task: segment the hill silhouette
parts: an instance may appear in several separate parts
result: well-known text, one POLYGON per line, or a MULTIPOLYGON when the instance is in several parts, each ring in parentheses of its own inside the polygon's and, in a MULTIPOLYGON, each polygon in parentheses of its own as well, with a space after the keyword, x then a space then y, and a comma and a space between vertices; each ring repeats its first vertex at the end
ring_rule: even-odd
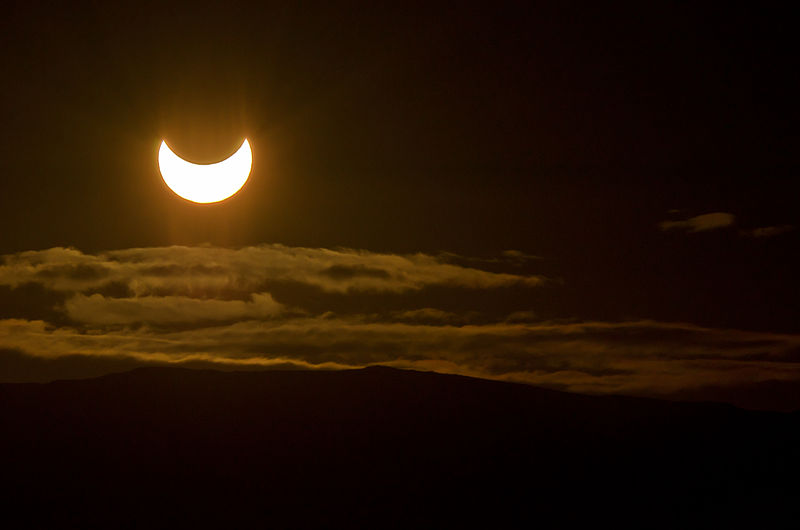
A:
POLYGON ((798 473, 800 469, 800 414, 747 411, 714 403, 684 403, 625 397, 577 395, 523 385, 432 373, 375 367, 338 372, 302 371, 224 372, 175 368, 146 368, 84 380, 0 385, 0 418, 4 513, 36 527, 161 527, 387 528, 475 526, 501 527, 602 522, 648 526, 686 522, 719 524, 726 521, 762 523, 797 516, 798 473))

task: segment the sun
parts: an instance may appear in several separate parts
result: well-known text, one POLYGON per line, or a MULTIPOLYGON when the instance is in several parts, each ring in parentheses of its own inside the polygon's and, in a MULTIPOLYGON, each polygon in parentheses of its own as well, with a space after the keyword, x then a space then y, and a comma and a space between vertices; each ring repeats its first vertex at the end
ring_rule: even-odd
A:
POLYGON ((162 141, 159 149, 158 160, 159 169, 164 181, 171 190, 184 199, 197 203, 212 203, 221 201, 230 197, 240 190, 247 180, 250 174, 252 166, 252 152, 249 141, 245 139, 237 151, 228 158, 217 163, 207 164, 195 164, 178 157, 168 146, 166 141, 162 141))

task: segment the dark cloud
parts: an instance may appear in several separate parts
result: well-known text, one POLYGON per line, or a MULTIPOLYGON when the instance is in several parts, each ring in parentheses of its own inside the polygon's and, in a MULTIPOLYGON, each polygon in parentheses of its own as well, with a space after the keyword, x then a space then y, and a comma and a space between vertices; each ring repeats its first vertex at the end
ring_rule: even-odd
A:
POLYGON ((532 255, 519 250, 510 249, 502 252, 502 255, 507 261, 518 264, 523 264, 528 262, 537 260, 542 259, 538 256, 532 255))
POLYGON ((93 325, 107 325, 151 322, 159 324, 200 322, 268 318, 282 312, 282 307, 267 293, 253 293, 249 301, 202 299, 179 296, 145 296, 126 298, 111 298, 96 294, 88 296, 77 294, 70 298, 65 304, 66 313, 73 321, 93 325))
POLYGON ((724 212, 714 212, 700 215, 683 220, 678 220, 672 221, 668 220, 660 222, 659 226, 663 231, 674 230, 683 230, 689 232, 697 232, 713 230, 727 227, 731 225, 735 222, 735 217, 733 214, 724 212))
POLYGON ((200 264, 196 264, 189 266, 185 266, 178 264, 170 264, 166 265, 155 265, 142 267, 140 271, 142 274, 156 276, 181 276, 189 274, 211 275, 216 274, 223 274, 227 272, 225 268, 221 266, 211 266, 200 264))
POLYGON ((97 294, 105 297, 122 298, 127 298, 135 296, 135 294, 128 283, 124 281, 113 281, 92 287, 91 287, 83 291, 83 294, 88 295, 92 295, 97 294))
POLYGON ((403 311, 397 311, 391 314, 394 320, 401 322, 423 323, 446 324, 464 324, 469 322, 470 314, 458 314, 434 308, 423 308, 403 311))
POLYGON ((83 280, 88 281, 101 280, 109 276, 110 269, 101 265, 79 264, 61 264, 59 265, 45 266, 38 269, 34 277, 48 279, 59 278, 63 278, 75 280, 83 280))
POLYGON ((347 280, 360 277, 384 279, 388 280, 391 276, 386 270, 361 266, 334 265, 321 271, 322 274, 336 280, 347 280))
POLYGON ((755 228, 741 231, 741 235, 757 238, 773 237, 793 231, 796 228, 792 225, 781 225, 777 226, 768 226, 755 228))
POLYGON ((511 249, 500 252, 499 256, 483 257, 466 256, 450 252, 441 252, 437 256, 444 261, 451 263, 472 266, 478 265, 491 267, 496 266, 504 266, 511 265, 516 267, 520 267, 543 259, 539 256, 529 254, 520 250, 511 249))

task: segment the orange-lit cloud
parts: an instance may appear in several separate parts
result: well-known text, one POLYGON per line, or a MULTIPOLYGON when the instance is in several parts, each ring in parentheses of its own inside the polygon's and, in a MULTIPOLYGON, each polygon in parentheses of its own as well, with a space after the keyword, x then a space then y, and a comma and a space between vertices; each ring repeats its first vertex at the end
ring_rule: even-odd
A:
POLYGON ((95 294, 89 295, 77 294, 68 300, 65 305, 66 314, 74 321, 92 325, 104 325, 142 323, 150 323, 163 324, 237 320, 259 318, 268 318, 279 314, 282 308, 268 293, 254 293, 249 301, 233 300, 199 299, 182 296, 146 296, 126 298, 113 298, 95 294))
POLYGON ((436 304, 448 295, 473 297, 493 291, 537 289, 546 281, 538 276, 492 272, 442 261, 429 255, 402 256, 349 250, 301 249, 277 246, 232 249, 213 247, 177 247, 121 250, 89 255, 70 248, 7 255, 0 269, 0 286, 30 294, 43 308, 28 307, 16 316, 7 306, 0 321, 0 367, 6 358, 17 368, 7 368, 6 378, 36 378, 49 361, 96 371, 99 363, 107 367, 146 363, 169 363, 240 368, 281 366, 343 368, 382 364, 525 382, 580 392, 667 395, 711 385, 733 386, 762 381, 800 382, 800 335, 709 328, 690 324, 642 320, 622 322, 580 321, 542 322, 532 310, 484 313, 452 303, 447 309, 436 304), (360 293, 372 293, 368 310, 356 302, 341 312, 341 300, 359 299, 360 293), (288 296, 292 289, 303 295, 288 296))
POLYGON ((373 364, 387 364, 402 367, 428 369, 539 384, 581 392, 670 394, 690 387, 772 380, 800 381, 800 340, 799 336, 703 328, 695 326, 642 321, 617 323, 587 322, 567 324, 492 324, 459 326, 367 321, 362 319, 322 316, 264 320, 251 320, 185 329, 162 329, 150 326, 117 328, 96 326, 88 330, 74 327, 54 327, 44 322, 8 319, 0 321, 0 346, 44 358, 78 355, 104 357, 125 357, 146 361, 177 363, 201 361, 223 365, 259 365, 292 364, 305 367, 358 367, 373 364))
POLYGON ((109 251, 92 255, 68 248, 24 252, 6 256, 4 265, 0 266, 0 285, 15 286, 32 282, 60 291, 83 291, 100 288, 114 282, 124 283, 138 296, 167 291, 192 297, 216 296, 226 292, 251 292, 269 282, 289 281, 310 285, 327 292, 345 293, 358 291, 399 292, 418 290, 431 285, 453 286, 477 289, 519 285, 536 287, 544 281, 543 277, 491 272, 471 267, 455 265, 440 257, 425 254, 403 255, 375 253, 348 249, 333 250, 290 247, 279 245, 264 245, 237 249, 214 247, 158 247, 109 251))

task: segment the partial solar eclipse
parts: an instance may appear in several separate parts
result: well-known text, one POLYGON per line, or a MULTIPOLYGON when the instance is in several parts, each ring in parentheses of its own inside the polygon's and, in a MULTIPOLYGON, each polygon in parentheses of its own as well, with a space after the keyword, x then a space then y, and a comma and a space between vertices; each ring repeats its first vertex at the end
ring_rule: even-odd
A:
POLYGON ((179 157, 168 147, 165 141, 161 142, 158 158, 159 168, 163 179, 169 188, 179 196, 190 201, 198 203, 212 203, 221 201, 235 194, 244 184, 247 180, 251 171, 252 163, 252 150, 246 138, 237 151, 228 158, 217 163, 207 164, 194 164, 179 157))

